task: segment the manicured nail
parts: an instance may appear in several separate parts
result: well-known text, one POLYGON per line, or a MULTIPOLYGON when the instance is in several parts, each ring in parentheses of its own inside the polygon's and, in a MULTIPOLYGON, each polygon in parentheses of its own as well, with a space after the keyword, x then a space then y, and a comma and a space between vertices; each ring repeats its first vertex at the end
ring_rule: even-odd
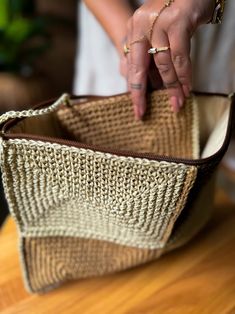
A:
POLYGON ((179 102, 177 97, 176 96, 172 96, 170 99, 170 104, 171 102, 172 109, 174 112, 178 112, 179 110, 179 102))
POLYGON ((185 97, 187 97, 187 99, 190 95, 190 90, 188 86, 187 85, 183 85, 183 89, 185 97))

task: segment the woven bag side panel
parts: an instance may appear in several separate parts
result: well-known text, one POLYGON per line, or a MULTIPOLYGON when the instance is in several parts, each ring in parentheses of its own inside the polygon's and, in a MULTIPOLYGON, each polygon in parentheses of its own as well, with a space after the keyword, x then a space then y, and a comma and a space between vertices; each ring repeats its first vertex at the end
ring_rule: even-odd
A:
POLYGON ((138 121, 134 119, 133 112, 133 106, 130 97, 127 95, 112 97, 83 104, 77 104, 72 107, 59 110, 57 114, 59 120, 64 127, 71 135, 75 139, 80 142, 92 145, 96 145, 114 150, 114 149, 137 152, 147 153, 154 153, 158 155, 162 155, 183 158, 197 158, 199 153, 198 116, 196 109, 197 105, 194 103, 193 98, 188 99, 186 104, 177 115, 172 112, 166 92, 159 91, 149 95, 148 104, 148 109, 143 121, 138 121))
POLYGON ((168 239, 175 221, 186 203, 187 198, 196 178, 197 172, 196 167, 179 164, 152 161, 123 157, 53 144, 22 140, 11 140, 6 143, 4 159, 4 183, 10 208, 18 223, 22 236, 39 236, 43 237, 52 236, 73 236, 111 241, 119 244, 142 248, 154 249, 163 247, 168 239))
POLYGON ((161 250, 138 249, 103 241, 88 239, 84 239, 73 237, 47 237, 43 238, 27 238, 23 240, 24 260, 24 266, 27 280, 26 285, 31 292, 41 292, 50 290, 56 287, 66 281, 77 279, 103 275, 113 273, 133 267, 157 258, 161 255, 161 250))
POLYGON ((214 201, 216 178, 216 174, 215 174, 202 186, 200 191, 188 210, 184 213, 183 217, 176 222, 174 229, 168 242, 166 246, 166 251, 168 251, 179 247, 183 245, 193 238, 200 230, 204 227, 211 217, 213 212, 214 204, 213 199, 214 201))
MULTIPOLYGON (((226 137, 225 141, 219 152, 214 156, 212 160, 206 162, 206 163, 197 166, 197 177, 195 181, 194 185, 190 192, 184 209, 180 215, 174 227, 173 233, 184 224, 188 217, 191 217, 192 209, 195 210, 195 214, 201 215, 201 216, 205 215, 204 224, 205 224, 211 213, 212 209, 211 207, 214 195, 213 186, 218 167, 220 163, 228 148, 229 143, 231 136, 232 130, 231 125, 229 130, 228 128, 228 133, 226 137), (195 207, 198 201, 204 206, 199 206, 205 208, 201 214, 195 207), (203 198, 204 194, 204 201, 200 202, 201 198, 203 198)), ((235 118, 234 102, 231 108, 231 114, 230 118, 232 122, 235 118)))
MULTIPOLYGON (((210 186, 211 182, 213 182, 216 175, 218 166, 222 159, 224 155, 225 151, 222 151, 219 155, 211 161, 203 165, 197 166, 197 177, 194 184, 193 188, 191 189, 186 202, 184 210, 180 214, 174 227, 174 229, 178 229, 178 228, 187 218, 190 214, 195 205, 194 205, 201 196, 201 193, 203 193, 205 187, 210 186)), ((208 189, 208 199, 205 198, 205 202, 208 204, 207 208, 210 213, 211 211, 210 209, 213 204, 213 193, 211 194, 209 193, 210 189, 208 189)))

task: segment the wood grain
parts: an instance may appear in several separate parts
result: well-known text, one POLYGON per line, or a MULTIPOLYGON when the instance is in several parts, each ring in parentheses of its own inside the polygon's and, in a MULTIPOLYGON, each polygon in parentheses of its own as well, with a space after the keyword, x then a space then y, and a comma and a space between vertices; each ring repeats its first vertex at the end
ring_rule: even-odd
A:
POLYGON ((17 237, 15 225, 11 218, 7 221, 0 235, 0 313, 28 313, 33 314, 64 313, 101 314, 119 313, 132 314, 165 313, 220 314, 235 313, 235 206, 231 204, 222 191, 218 191, 216 197, 216 210, 213 218, 205 230, 186 246, 168 254, 155 262, 127 271, 114 275, 69 283, 54 291, 44 295, 29 295, 24 289, 20 269, 17 248, 17 237))

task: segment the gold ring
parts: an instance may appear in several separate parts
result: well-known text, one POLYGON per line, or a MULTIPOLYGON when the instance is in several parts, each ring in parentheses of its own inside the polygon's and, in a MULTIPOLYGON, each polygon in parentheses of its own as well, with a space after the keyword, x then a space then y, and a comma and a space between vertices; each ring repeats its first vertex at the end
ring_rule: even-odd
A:
POLYGON ((167 51, 170 50, 170 47, 168 47, 164 46, 166 47, 155 48, 153 47, 148 50, 149 55, 150 54, 154 54, 167 51))
POLYGON ((128 44, 124 44, 123 49, 124 55, 126 56, 129 52, 130 54, 130 48, 126 45, 128 44))

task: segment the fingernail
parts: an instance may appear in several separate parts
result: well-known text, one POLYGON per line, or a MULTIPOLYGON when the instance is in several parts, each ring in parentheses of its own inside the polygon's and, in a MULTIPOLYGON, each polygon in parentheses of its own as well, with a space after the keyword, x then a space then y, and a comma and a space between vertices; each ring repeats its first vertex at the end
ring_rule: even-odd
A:
POLYGON ((139 112, 138 107, 134 106, 134 111, 135 119, 138 120, 139 120, 139 112))
POLYGON ((180 109, 182 107, 184 103, 184 99, 180 97, 179 98, 179 103, 180 109))
POLYGON ((171 102, 172 109, 174 112, 178 112, 179 110, 179 102, 177 97, 176 96, 172 96, 170 99, 170 104, 171 102))
POLYGON ((185 97, 189 97, 190 95, 190 90, 188 86, 187 85, 183 85, 183 89, 185 97))
POLYGON ((139 117, 141 120, 144 116, 146 110, 145 105, 141 105, 143 106, 139 107, 139 117))

